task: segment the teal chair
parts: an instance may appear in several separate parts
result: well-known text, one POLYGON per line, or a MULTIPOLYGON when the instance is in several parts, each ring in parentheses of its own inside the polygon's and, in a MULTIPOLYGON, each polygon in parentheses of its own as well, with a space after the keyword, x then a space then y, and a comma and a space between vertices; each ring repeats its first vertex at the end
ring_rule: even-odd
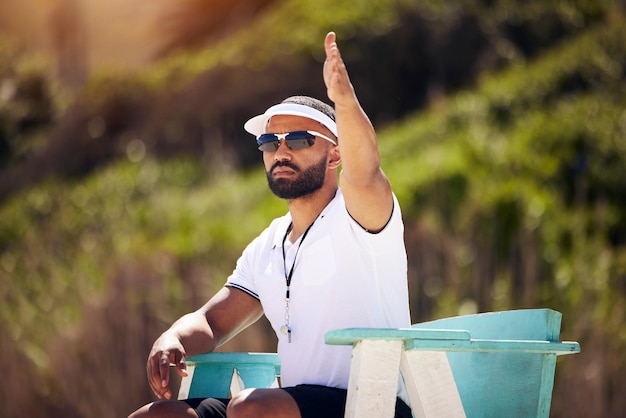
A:
POLYGON ((581 347, 575 342, 559 342, 561 314, 548 308, 487 313, 449 318, 414 325, 411 329, 390 330, 352 329, 331 331, 325 336, 328 344, 353 344, 353 355, 346 417, 372 417, 392 416, 393 400, 387 395, 377 397, 376 381, 393 379, 397 374, 396 369, 390 372, 393 367, 398 367, 404 379, 415 417, 548 417, 550 408, 557 355, 578 353, 581 347), (394 357, 394 366, 385 365, 385 370, 372 369, 382 352, 387 359, 394 357), (379 354, 369 354, 367 349, 358 346, 377 343, 379 354), (400 355, 393 344, 400 344, 400 355))
POLYGON ((186 360, 188 376, 182 378, 177 399, 202 398, 208 397, 221 398, 227 398, 245 388, 264 388, 277 387, 280 374, 280 362, 277 354, 271 353, 243 353, 211 352, 190 357, 186 360))
MULTIPOLYGON (((399 373, 403 379, 415 417, 549 417, 557 355, 579 353, 580 347, 577 342, 559 342, 561 314, 550 309, 530 309, 487 313, 449 318, 414 325, 409 329, 382 329, 360 328, 334 330, 327 333, 326 344, 352 345, 353 351, 345 417, 376 418, 393 416, 399 373)), ((280 365, 276 354, 240 353, 210 353, 189 358, 190 376, 182 380, 179 398, 203 396, 225 397, 245 387, 277 387, 280 365)))
POLYGON ((471 335, 471 340, 457 350, 449 350, 447 355, 467 417, 549 417, 557 358, 560 355, 577 353, 581 350, 579 344, 574 342, 559 342, 561 322, 561 313, 548 309, 533 309, 498 312, 449 318, 422 324, 416 324, 413 328, 422 329, 434 326, 441 329, 466 329, 471 335))

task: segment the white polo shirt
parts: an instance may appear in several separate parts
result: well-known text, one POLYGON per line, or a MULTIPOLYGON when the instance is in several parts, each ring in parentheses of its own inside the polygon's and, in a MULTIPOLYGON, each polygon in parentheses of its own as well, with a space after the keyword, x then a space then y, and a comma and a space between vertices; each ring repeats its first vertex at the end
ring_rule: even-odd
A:
MULTIPOLYGON (((410 320, 407 281, 407 263, 400 207, 395 196, 393 212, 389 222, 381 232, 373 234, 363 229, 348 213, 340 189, 336 195, 315 221, 299 249, 290 287, 290 312, 291 342, 279 331, 285 323, 285 302, 286 282, 282 248, 285 235, 291 223, 291 214, 276 219, 245 249, 226 285, 239 289, 258 299, 278 338, 278 353, 281 360, 281 383, 283 387, 301 384, 314 384, 347 389, 352 347, 328 345, 324 343, 324 334, 331 329, 354 327, 410 327, 410 320)), ((300 239, 294 244, 285 242, 287 272, 291 267, 300 239)))

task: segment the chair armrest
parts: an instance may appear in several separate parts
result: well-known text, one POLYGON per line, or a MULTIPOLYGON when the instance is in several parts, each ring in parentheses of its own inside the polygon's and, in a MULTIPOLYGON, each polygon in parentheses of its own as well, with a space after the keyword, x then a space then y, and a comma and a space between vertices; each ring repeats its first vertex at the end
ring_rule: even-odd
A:
POLYGON ((405 350, 438 351, 461 352, 514 352, 523 353, 554 354, 559 355, 572 354, 580 352, 580 348, 579 343, 575 342, 531 341, 533 340, 489 340, 473 339, 466 341, 438 341, 413 339, 405 343, 405 350))
POLYGON ((276 374, 280 376, 280 359, 276 353, 235 352, 211 352, 209 353, 204 353, 188 357, 186 360, 186 364, 207 363, 231 363, 238 366, 245 365, 261 365, 272 364, 276 370, 276 374))
POLYGON ((280 374, 280 363, 277 353, 259 353, 211 352, 188 357, 186 360, 188 376, 182 378, 178 399, 183 399, 199 397, 208 397, 227 398, 231 394, 237 393, 244 388, 256 387, 260 388, 277 387, 278 383, 277 378, 280 374))
POLYGON ((401 329, 369 328, 349 328, 345 329, 332 330, 326 333, 325 338, 326 344, 335 345, 353 345, 362 340, 404 340, 406 350, 439 351, 471 351, 494 352, 520 352, 554 354, 560 355, 577 353, 581 350, 578 342, 556 342, 550 341, 516 340, 472 339, 468 331, 460 330, 417 329, 413 328, 401 329))
POLYGON ((470 341, 470 332, 462 330, 447 330, 425 329, 399 328, 349 328, 328 331, 325 335, 325 343, 331 345, 353 345, 362 340, 402 340, 406 342, 413 340, 440 341, 455 342, 466 341, 470 341))

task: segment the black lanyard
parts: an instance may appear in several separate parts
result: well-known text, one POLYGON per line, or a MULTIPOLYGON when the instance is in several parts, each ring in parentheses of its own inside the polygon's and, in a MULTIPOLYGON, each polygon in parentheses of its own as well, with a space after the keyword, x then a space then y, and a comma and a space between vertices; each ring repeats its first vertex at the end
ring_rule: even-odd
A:
POLYGON ((286 286, 285 305, 285 323, 280 330, 283 335, 287 335, 288 339, 288 343, 291 343, 291 334, 289 310, 290 294, 290 286, 294 271, 299 251, 302 244, 308 233, 312 227, 315 221, 313 221, 305 231, 301 238, 295 253, 293 263, 289 272, 287 272, 285 244, 287 238, 293 227, 293 223, 290 223, 283 239, 282 250, 286 286))
POLYGON ((289 273, 287 273, 286 258, 285 243, 287 238, 293 227, 293 223, 290 224, 287 230, 283 239, 282 251, 283 257, 284 271, 286 283, 286 299, 289 299, 290 295, 289 290, 296 263, 297 256, 299 252, 301 246, 308 233, 312 227, 315 221, 313 221, 305 231, 302 236, 299 243, 294 256, 294 260, 289 273))

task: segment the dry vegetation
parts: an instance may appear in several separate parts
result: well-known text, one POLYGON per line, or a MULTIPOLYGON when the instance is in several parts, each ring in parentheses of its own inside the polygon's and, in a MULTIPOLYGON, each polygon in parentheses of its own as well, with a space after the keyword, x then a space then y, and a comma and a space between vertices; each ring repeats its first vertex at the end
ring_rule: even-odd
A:
MULTIPOLYGON (((100 72, 67 91, 52 68, 6 41, 0 45, 0 371, 7 382, 0 398, 0 416, 120 417, 152 398, 144 376, 144 361, 153 339, 177 316, 196 307, 221 286, 245 244, 286 207, 267 192, 256 151, 240 127, 247 116, 293 92, 322 96, 319 41, 330 26, 337 31, 363 105, 378 126, 384 167, 401 201, 405 218, 413 321, 477 311, 549 306, 564 313, 562 337, 581 342, 582 353, 559 362, 551 417, 622 417, 626 412, 623 395, 626 341, 626 144, 626 28, 622 9, 611 1, 547 4, 543 0, 519 2, 354 1, 349 9, 321 0, 313 2, 257 2, 258 9, 241 14, 250 25, 233 24, 214 34, 190 32, 169 40, 172 47, 190 47, 138 72, 100 72)), ((265 351, 274 349, 274 338, 263 321, 224 347, 229 350, 265 351)), ((186 1, 188 7, 204 7, 202 2, 186 1)))

